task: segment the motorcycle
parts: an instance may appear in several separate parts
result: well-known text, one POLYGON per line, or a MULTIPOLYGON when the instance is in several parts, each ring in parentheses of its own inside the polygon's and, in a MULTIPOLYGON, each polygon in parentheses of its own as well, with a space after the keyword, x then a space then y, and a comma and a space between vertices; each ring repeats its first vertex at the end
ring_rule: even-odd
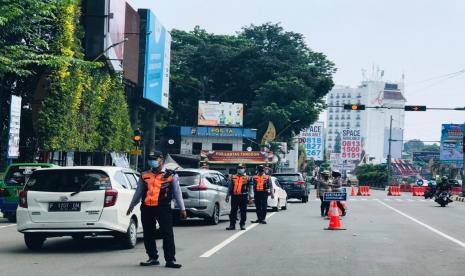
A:
POLYGON ((451 198, 452 194, 447 191, 441 191, 435 198, 435 202, 437 202, 441 207, 445 207, 448 203, 452 202, 451 198))

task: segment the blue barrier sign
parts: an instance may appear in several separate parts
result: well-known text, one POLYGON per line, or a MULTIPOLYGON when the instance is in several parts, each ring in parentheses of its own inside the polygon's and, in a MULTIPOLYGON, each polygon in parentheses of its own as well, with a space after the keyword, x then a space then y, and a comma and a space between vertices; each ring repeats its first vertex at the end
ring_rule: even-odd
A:
POLYGON ((323 196, 323 201, 346 201, 347 199, 347 193, 343 192, 325 192, 323 196))

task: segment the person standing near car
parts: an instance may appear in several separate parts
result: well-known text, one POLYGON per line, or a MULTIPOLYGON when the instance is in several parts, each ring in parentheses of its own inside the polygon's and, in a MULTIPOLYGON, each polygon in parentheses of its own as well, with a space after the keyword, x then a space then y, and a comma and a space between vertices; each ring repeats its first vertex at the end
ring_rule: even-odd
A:
MULTIPOLYGON (((342 188, 341 173, 338 171, 332 171, 332 185, 331 190, 334 192, 342 192, 342 188)), ((342 211, 342 216, 344 216, 346 215, 346 211, 344 207, 340 201, 336 201, 337 203, 338 208, 342 211)))
POLYGON ((268 195, 270 194, 272 199, 274 199, 274 192, 272 188, 271 177, 265 174, 265 167, 261 164, 257 169, 257 175, 252 177, 252 181, 254 196, 253 196, 256 208, 257 220, 251 222, 256 223, 267 224, 266 219, 268 203, 268 195))
POLYGON ((130 215, 137 204, 141 201, 141 219, 144 235, 144 244, 149 260, 140 263, 141 266, 148 266, 159 265, 157 248, 155 239, 156 225, 158 221, 163 238, 163 244, 164 256, 166 263, 166 267, 173 268, 182 268, 181 264, 176 263, 175 254, 175 246, 173 228, 173 216, 171 207, 171 203, 173 195, 175 200, 181 211, 180 216, 186 219, 186 213, 177 174, 173 171, 164 169, 164 157, 161 152, 158 151, 148 154, 148 164, 150 169, 143 173, 137 185, 137 188, 127 212, 128 217, 130 215))
POLYGON ((328 215, 328 212, 330 207, 330 203, 329 201, 325 201, 323 200, 323 196, 325 192, 330 192, 331 190, 329 184, 329 175, 330 175, 329 171, 325 170, 320 173, 320 177, 317 181, 317 197, 319 197, 321 201, 320 209, 321 211, 321 216, 324 217, 328 215))
POLYGON ((230 178, 228 187, 228 191, 226 201, 228 203, 231 197, 231 211, 229 216, 230 218, 230 226, 225 229, 228 230, 235 230, 235 227, 237 219, 237 212, 239 208, 241 216, 240 221, 240 229, 245 230, 246 217, 247 213, 247 205, 249 201, 250 197, 251 187, 249 178, 246 174, 245 168, 241 163, 237 167, 237 173, 230 178))

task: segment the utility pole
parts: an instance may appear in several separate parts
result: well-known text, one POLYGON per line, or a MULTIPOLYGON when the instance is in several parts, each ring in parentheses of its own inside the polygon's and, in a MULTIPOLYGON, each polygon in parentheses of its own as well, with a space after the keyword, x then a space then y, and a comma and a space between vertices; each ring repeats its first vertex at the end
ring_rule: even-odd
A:
POLYGON ((387 164, 387 168, 388 172, 387 177, 387 185, 389 186, 391 182, 391 151, 392 133, 392 126, 393 118, 391 114, 390 118, 390 122, 389 139, 388 149, 387 164))

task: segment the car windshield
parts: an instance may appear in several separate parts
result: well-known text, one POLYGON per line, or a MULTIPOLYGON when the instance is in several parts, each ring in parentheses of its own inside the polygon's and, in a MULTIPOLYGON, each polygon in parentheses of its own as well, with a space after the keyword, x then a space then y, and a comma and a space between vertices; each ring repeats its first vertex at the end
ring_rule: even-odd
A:
POLYGON ((188 186, 198 184, 200 180, 200 173, 196 172, 184 171, 180 171, 177 173, 179 177, 180 186, 188 186))
POLYGON ((22 186, 26 183, 30 176, 33 172, 34 171, 42 167, 40 166, 14 166, 16 167, 11 167, 8 171, 7 175, 5 177, 5 181, 6 185, 11 186, 22 186))
POLYGON ((303 179, 299 176, 301 175, 275 175, 279 182, 293 182, 300 181, 303 179))
POLYGON ((32 191, 53 192, 68 192, 85 191, 106 190, 111 189, 111 185, 109 176, 105 172, 97 170, 45 170, 43 171, 37 171, 32 174, 26 185, 26 190, 32 191))

